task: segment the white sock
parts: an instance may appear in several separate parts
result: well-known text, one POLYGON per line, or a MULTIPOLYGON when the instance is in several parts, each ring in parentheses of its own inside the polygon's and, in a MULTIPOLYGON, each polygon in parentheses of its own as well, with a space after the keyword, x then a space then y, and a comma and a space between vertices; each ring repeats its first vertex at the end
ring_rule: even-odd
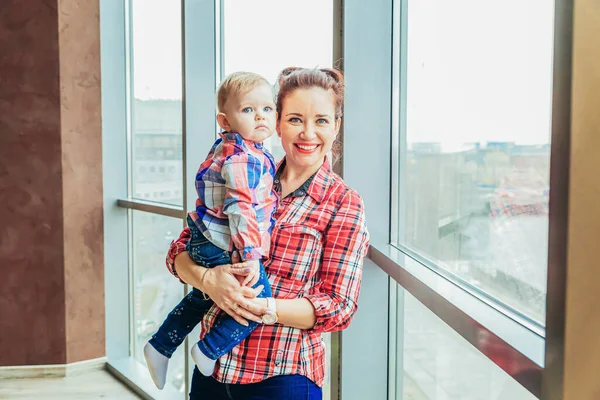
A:
POLYGON ((205 376, 211 376, 214 372, 216 361, 209 358, 201 351, 197 343, 192 347, 191 355, 200 372, 205 376))
POLYGON ((148 367, 151 376, 154 383, 158 389, 162 390, 165 384, 168 366, 169 358, 168 358, 160 353, 148 342, 144 347, 143 351, 148 367))

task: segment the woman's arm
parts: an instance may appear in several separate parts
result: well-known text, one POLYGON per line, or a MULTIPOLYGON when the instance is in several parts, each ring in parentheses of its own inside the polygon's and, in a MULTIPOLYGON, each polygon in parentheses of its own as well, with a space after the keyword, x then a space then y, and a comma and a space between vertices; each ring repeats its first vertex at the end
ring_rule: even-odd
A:
MULTIPOLYGON (((302 329, 311 329, 321 332, 329 332, 342 330, 348 326, 358 307, 358 299, 362 274, 362 265, 369 246, 369 237, 364 216, 364 208, 361 197, 355 192, 350 190, 342 200, 341 205, 326 234, 322 260, 320 268, 321 281, 308 296, 298 299, 276 299, 278 322, 284 325, 302 329)), ((249 311, 260 316, 266 312, 266 299, 252 299, 249 311)))
POLYGON ((321 281, 316 287, 314 291, 305 297, 309 300, 315 309, 316 321, 312 329, 319 332, 332 332, 345 329, 350 323, 358 307, 358 301, 362 276, 363 261, 368 252, 369 244, 369 235, 367 230, 362 199, 354 190, 348 190, 341 201, 340 206, 326 233, 322 261, 320 269, 321 281))
MULTIPOLYGON (((314 328, 316 320, 316 315, 315 310, 311 302, 305 298, 297 299, 275 299, 276 303, 276 309, 278 317, 278 323, 283 325, 306 330, 314 328)), ((262 315, 266 313, 267 309, 267 303, 265 298, 248 299, 247 310, 253 314, 258 315, 262 315)))
POLYGON ((311 302, 305 298, 301 298, 299 299, 276 299, 276 307, 278 318, 278 323, 288 326, 301 329, 312 329, 316 322, 316 315, 315 310, 311 302))

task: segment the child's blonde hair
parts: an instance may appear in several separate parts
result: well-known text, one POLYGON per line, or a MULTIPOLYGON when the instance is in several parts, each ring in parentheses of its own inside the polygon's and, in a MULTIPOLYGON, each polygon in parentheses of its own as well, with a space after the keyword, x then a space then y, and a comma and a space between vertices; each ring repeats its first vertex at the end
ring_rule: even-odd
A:
POLYGON ((267 79, 258 74, 250 72, 234 72, 226 77, 220 84, 217 91, 217 103, 219 112, 223 112, 227 98, 232 95, 245 94, 257 87, 264 84, 270 87, 271 86, 267 79))

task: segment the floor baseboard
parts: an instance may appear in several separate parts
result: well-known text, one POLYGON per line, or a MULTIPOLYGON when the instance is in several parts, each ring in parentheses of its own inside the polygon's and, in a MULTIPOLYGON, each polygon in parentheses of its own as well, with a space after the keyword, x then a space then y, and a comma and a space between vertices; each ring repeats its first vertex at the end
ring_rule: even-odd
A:
POLYGON ((0 380, 5 379, 47 378, 55 377, 57 378, 76 375, 84 372, 96 370, 106 369, 107 357, 103 357, 94 359, 67 364, 47 365, 13 366, 4 366, 0 367, 0 380))

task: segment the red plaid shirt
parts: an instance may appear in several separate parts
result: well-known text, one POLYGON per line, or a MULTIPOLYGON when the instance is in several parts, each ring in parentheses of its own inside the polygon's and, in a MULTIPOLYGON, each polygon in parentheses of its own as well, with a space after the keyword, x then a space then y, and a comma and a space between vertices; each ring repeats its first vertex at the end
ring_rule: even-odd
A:
MULTIPOLYGON (((242 342, 229 353, 220 358, 214 377, 221 382, 243 384, 261 381, 273 376, 299 374, 306 376, 319 386, 323 386, 325 369, 325 348, 320 335, 324 332, 332 332, 346 329, 358 307, 357 303, 361 281, 363 260, 368 250, 369 238, 366 226, 362 198, 334 174, 327 159, 316 174, 298 189, 280 201, 275 214, 276 221, 271 238, 270 258, 265 264, 274 297, 283 299, 306 298, 312 303, 316 311, 316 323, 312 330, 304 330, 278 324, 272 325, 260 325, 242 342)), ((167 267, 172 274, 177 276, 174 267, 174 257, 184 251, 190 232, 186 227, 177 240, 172 243, 167 256, 167 267)), ((221 311, 214 305, 203 318, 201 338, 210 328, 221 311)), ((281 186, 276 175, 273 189, 280 196, 281 186)))

